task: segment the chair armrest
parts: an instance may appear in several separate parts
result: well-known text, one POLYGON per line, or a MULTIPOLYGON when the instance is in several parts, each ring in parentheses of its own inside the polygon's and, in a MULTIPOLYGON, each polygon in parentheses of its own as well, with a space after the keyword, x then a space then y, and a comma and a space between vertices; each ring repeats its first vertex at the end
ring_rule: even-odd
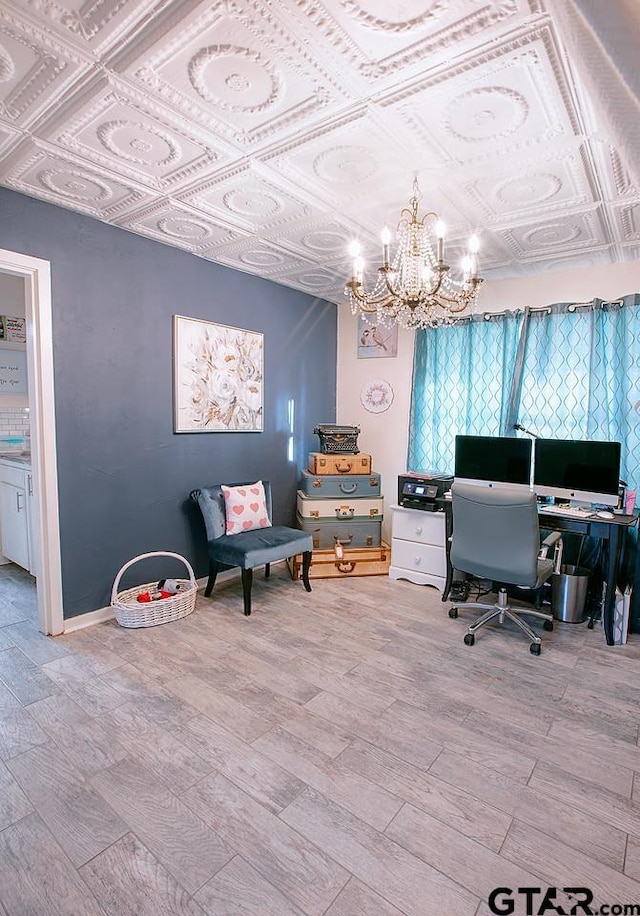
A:
POLYGON ((550 532, 545 538, 542 543, 538 556, 541 559, 546 559, 548 556, 549 548, 555 544, 561 539, 562 533, 558 531, 554 532, 550 532))

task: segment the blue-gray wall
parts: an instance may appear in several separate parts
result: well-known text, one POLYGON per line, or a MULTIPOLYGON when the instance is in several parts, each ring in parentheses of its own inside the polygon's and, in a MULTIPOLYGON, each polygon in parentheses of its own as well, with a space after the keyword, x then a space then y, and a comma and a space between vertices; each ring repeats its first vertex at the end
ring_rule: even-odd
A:
MULTIPOLYGON (((155 549, 173 551, 187 557, 200 577, 207 569, 204 529, 196 506, 187 501, 191 488, 232 480, 267 478, 273 483, 275 524, 294 523, 296 484, 308 452, 317 448, 314 424, 335 420, 336 372, 336 306, 253 276, 234 271, 55 206, 0 188, 0 247, 51 261, 52 281, 55 391, 64 618, 109 605, 113 579, 126 560, 155 549), (264 333, 264 432, 173 434, 172 315, 180 314, 264 333), (287 459, 290 403, 294 405, 294 462, 287 459)), ((137 565, 142 581, 152 581, 158 571, 137 565)), ((179 565, 159 571, 168 575, 184 575, 179 565)))

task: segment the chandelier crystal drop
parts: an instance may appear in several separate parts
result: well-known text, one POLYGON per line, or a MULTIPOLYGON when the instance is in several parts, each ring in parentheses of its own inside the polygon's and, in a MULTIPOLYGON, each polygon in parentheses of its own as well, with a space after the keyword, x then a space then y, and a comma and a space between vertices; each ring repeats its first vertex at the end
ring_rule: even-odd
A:
POLYGON ((462 276, 459 281, 450 276, 450 266, 444 262, 445 226, 435 212, 428 212, 420 218, 418 211, 421 195, 416 177, 408 209, 403 207, 397 227, 397 248, 394 258, 390 262, 390 247, 391 235, 386 226, 382 233, 382 264, 377 271, 378 276, 374 288, 367 292, 364 282, 364 265, 359 244, 354 242, 349 251, 353 259, 352 275, 345 288, 345 294, 349 297, 352 313, 364 316, 369 322, 389 327, 395 324, 407 329, 426 328, 451 323, 473 307, 482 281, 478 273, 478 239, 474 234, 469 241, 469 252, 462 262, 462 276))

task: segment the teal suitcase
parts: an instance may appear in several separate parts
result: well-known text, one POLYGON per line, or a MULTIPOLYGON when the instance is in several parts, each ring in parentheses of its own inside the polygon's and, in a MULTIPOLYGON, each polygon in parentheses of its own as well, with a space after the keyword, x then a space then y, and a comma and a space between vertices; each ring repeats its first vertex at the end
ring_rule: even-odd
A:
POLYGON ((367 517, 342 519, 316 519, 304 518, 297 513, 297 527, 313 536, 313 549, 326 549, 333 548, 338 544, 345 548, 380 547, 382 542, 381 537, 382 519, 371 519, 367 517))
POLYGON ((351 498, 366 497, 377 497, 381 495, 381 478, 379 474, 373 472, 368 475, 314 475, 307 470, 303 470, 300 482, 300 489, 305 496, 323 498, 343 498, 347 495, 351 498))

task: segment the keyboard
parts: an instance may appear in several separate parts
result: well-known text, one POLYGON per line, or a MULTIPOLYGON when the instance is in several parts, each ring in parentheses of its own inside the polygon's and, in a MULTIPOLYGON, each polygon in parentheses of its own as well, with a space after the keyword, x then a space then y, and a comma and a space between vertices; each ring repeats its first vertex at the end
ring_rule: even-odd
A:
POLYGON ((588 519, 597 517, 595 511, 588 508, 568 507, 562 507, 555 505, 541 505, 538 509, 539 513, 546 514, 552 514, 584 519, 588 519))

